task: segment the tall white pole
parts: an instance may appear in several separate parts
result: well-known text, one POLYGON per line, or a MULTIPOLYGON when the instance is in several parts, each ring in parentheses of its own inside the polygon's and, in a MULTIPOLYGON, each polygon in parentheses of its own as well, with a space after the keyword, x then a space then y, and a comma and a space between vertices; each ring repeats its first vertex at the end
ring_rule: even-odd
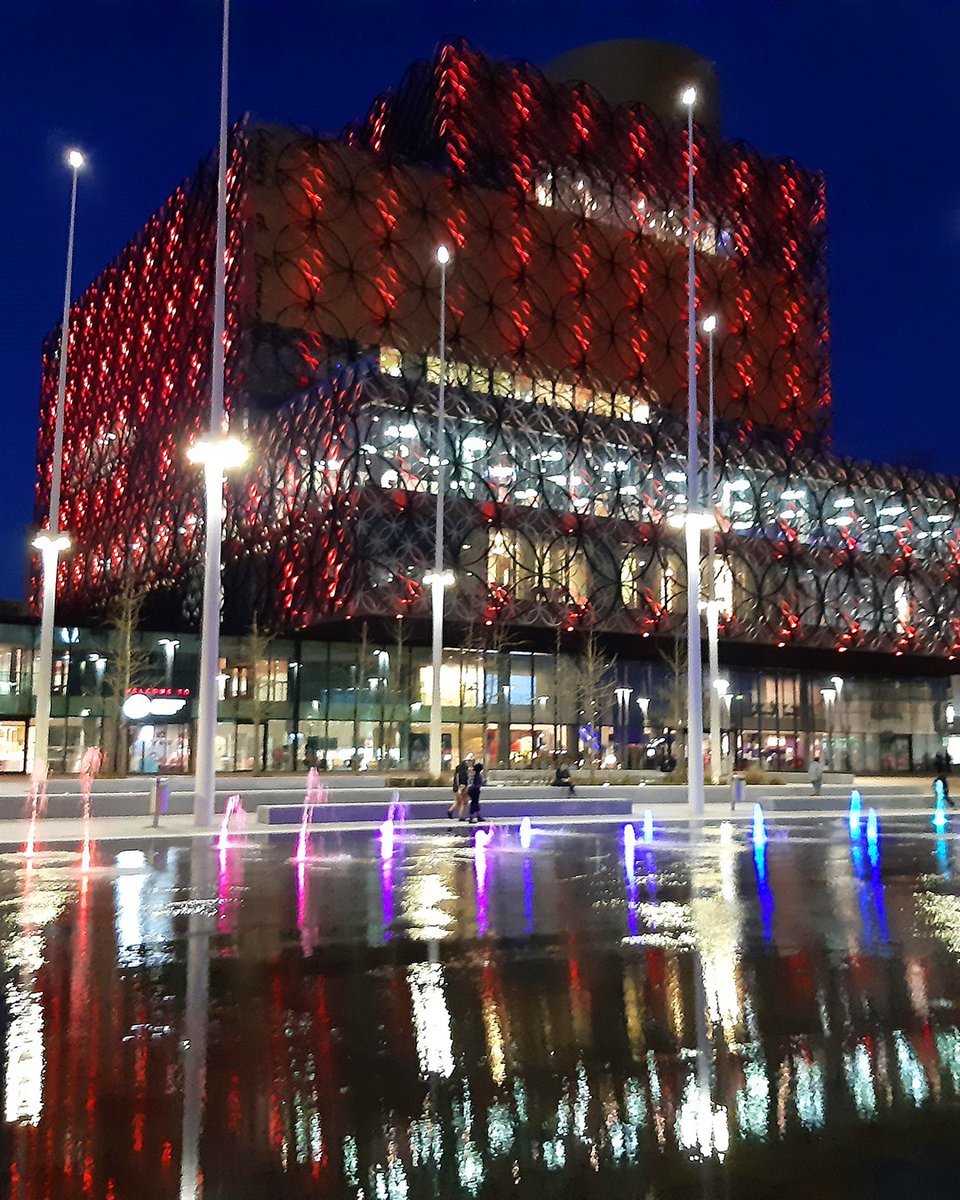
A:
MULTIPOLYGON (((215 738, 217 721, 221 592, 221 555, 224 467, 223 458, 212 452, 204 462, 205 496, 205 534, 204 597, 202 619, 195 767, 194 823, 199 826, 211 826, 214 820, 216 779, 215 738)), ((223 7, 217 219, 214 270, 214 311, 212 336, 210 438, 217 439, 224 435, 224 364, 227 174, 228 169, 227 118, 229 51, 229 0, 224 0, 223 7)))
MULTIPOLYGON (((708 625, 709 729, 711 782, 719 784, 721 775, 722 744, 720 722, 721 697, 718 689, 719 671, 719 608, 716 592, 716 523, 712 519, 708 531, 708 596, 707 613, 708 625)), ((714 351, 715 316, 703 323, 708 336, 708 425, 707 512, 715 517, 715 474, 714 351)))
POLYGON ((430 774, 436 777, 442 773, 442 704, 441 677, 443 634, 445 578, 443 560, 445 469, 445 356, 446 270, 450 252, 442 245, 436 253, 440 267, 439 368, 436 451, 438 460, 435 523, 434 568, 430 578, 432 601, 432 683, 429 758, 430 774))
POLYGON ((687 789, 689 810, 695 815, 703 814, 704 798, 702 676, 699 603, 700 590, 701 508, 699 497, 698 413, 696 366, 696 296, 693 108, 696 99, 696 90, 688 87, 682 96, 687 107, 688 189, 688 401, 687 512, 685 544, 687 581, 688 731, 687 759, 688 781, 687 789))
POLYGON ((60 352, 48 526, 32 543, 41 551, 42 575, 42 607, 39 654, 35 677, 36 717, 34 745, 34 773, 46 774, 49 749, 49 729, 51 708, 53 639, 59 553, 69 545, 69 538, 59 530, 59 513, 61 493, 67 369, 69 349, 69 325, 79 169, 84 165, 84 156, 77 150, 70 150, 66 158, 72 172, 72 181, 63 310, 60 335, 60 352))

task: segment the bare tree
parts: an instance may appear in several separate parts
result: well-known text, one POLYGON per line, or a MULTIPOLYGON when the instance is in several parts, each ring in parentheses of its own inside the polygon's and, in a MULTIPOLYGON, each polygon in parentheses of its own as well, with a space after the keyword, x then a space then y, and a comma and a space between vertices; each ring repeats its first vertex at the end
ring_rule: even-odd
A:
POLYGON ((684 638, 673 638, 668 648, 658 644, 658 654, 666 669, 666 677, 657 689, 655 697, 657 712, 662 724, 680 736, 687 726, 687 646, 684 638))
MULTIPOLYGON (((602 728, 604 715, 610 711, 613 702, 615 689, 614 660, 606 656, 595 632, 589 631, 584 639, 579 657, 570 664, 570 668, 577 709, 584 723, 599 733, 602 728)), ((591 752, 589 769, 591 783, 595 777, 596 755, 591 752)))
POLYGON ((138 630, 147 588, 129 580, 117 596, 109 612, 107 623, 110 629, 109 648, 104 676, 106 689, 104 738, 106 767, 109 774, 126 773, 127 765, 123 733, 122 706, 127 695, 133 688, 146 685, 152 677, 154 666, 151 654, 143 649, 138 638, 138 630))
POLYGON ((245 700, 238 707, 253 726, 254 742, 256 749, 253 772, 258 775, 263 771, 263 755, 264 739, 262 735, 264 695, 270 684, 269 674, 264 677, 264 668, 269 672, 268 650, 276 635, 272 633, 264 633, 260 628, 255 614, 250 630, 243 640, 241 652, 247 666, 247 684, 245 700))

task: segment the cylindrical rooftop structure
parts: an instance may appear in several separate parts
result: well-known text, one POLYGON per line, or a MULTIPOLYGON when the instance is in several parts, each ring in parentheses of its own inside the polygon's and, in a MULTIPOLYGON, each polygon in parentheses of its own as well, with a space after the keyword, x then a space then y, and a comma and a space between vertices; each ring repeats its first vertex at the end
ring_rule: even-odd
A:
POLYGON ((551 61, 542 68, 546 76, 555 83, 586 82, 611 103, 617 105, 645 104, 665 118, 683 120, 686 114, 679 97, 684 87, 693 84, 699 92, 694 119, 714 137, 719 136, 719 101, 717 77, 712 63, 688 48, 670 43, 641 39, 621 39, 592 43, 569 51, 551 61))

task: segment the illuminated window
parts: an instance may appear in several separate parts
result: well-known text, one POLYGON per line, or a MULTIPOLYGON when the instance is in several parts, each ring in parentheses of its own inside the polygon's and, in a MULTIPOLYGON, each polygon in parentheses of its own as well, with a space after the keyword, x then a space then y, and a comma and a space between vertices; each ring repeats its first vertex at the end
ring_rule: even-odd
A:
POLYGON ((913 603, 907 583, 900 579, 895 586, 895 605, 897 621, 902 629, 912 624, 913 603))
POLYGON ((516 535, 511 531, 497 531, 492 537, 487 556, 487 581, 491 584, 511 590, 516 582, 516 567, 515 563, 516 545, 516 535))
POLYGON ((257 664, 256 679, 257 698, 261 701, 270 702, 287 700, 288 676, 288 663, 286 659, 260 659, 257 664))
POLYGON ((645 558, 636 552, 631 552, 625 557, 621 569, 621 591, 624 603, 629 608, 637 609, 642 607, 645 595, 644 574, 647 563, 645 558))
MULTIPOLYGON (((445 663, 441 665, 440 678, 441 704, 446 707, 477 707, 481 704, 482 692, 482 666, 475 662, 466 661, 462 663, 445 663)), ((421 704, 429 705, 432 699, 433 681, 433 667, 429 664, 419 668, 419 699, 421 704)))
POLYGON ((402 373, 402 362, 400 350, 388 347, 381 347, 380 354, 380 368, 382 373, 395 377, 400 377, 402 373))
POLYGON ((52 667, 52 690, 54 694, 66 694, 68 685, 69 668, 70 662, 69 655, 62 658, 58 658, 54 659, 52 667))

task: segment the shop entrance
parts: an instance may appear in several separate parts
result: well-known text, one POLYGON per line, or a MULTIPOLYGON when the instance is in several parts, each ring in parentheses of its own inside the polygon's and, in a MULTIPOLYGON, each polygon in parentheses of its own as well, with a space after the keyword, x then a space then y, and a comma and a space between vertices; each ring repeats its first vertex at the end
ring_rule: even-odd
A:
POLYGON ((190 753, 189 725, 185 723, 145 723, 129 728, 129 771, 133 774, 188 773, 190 753))

